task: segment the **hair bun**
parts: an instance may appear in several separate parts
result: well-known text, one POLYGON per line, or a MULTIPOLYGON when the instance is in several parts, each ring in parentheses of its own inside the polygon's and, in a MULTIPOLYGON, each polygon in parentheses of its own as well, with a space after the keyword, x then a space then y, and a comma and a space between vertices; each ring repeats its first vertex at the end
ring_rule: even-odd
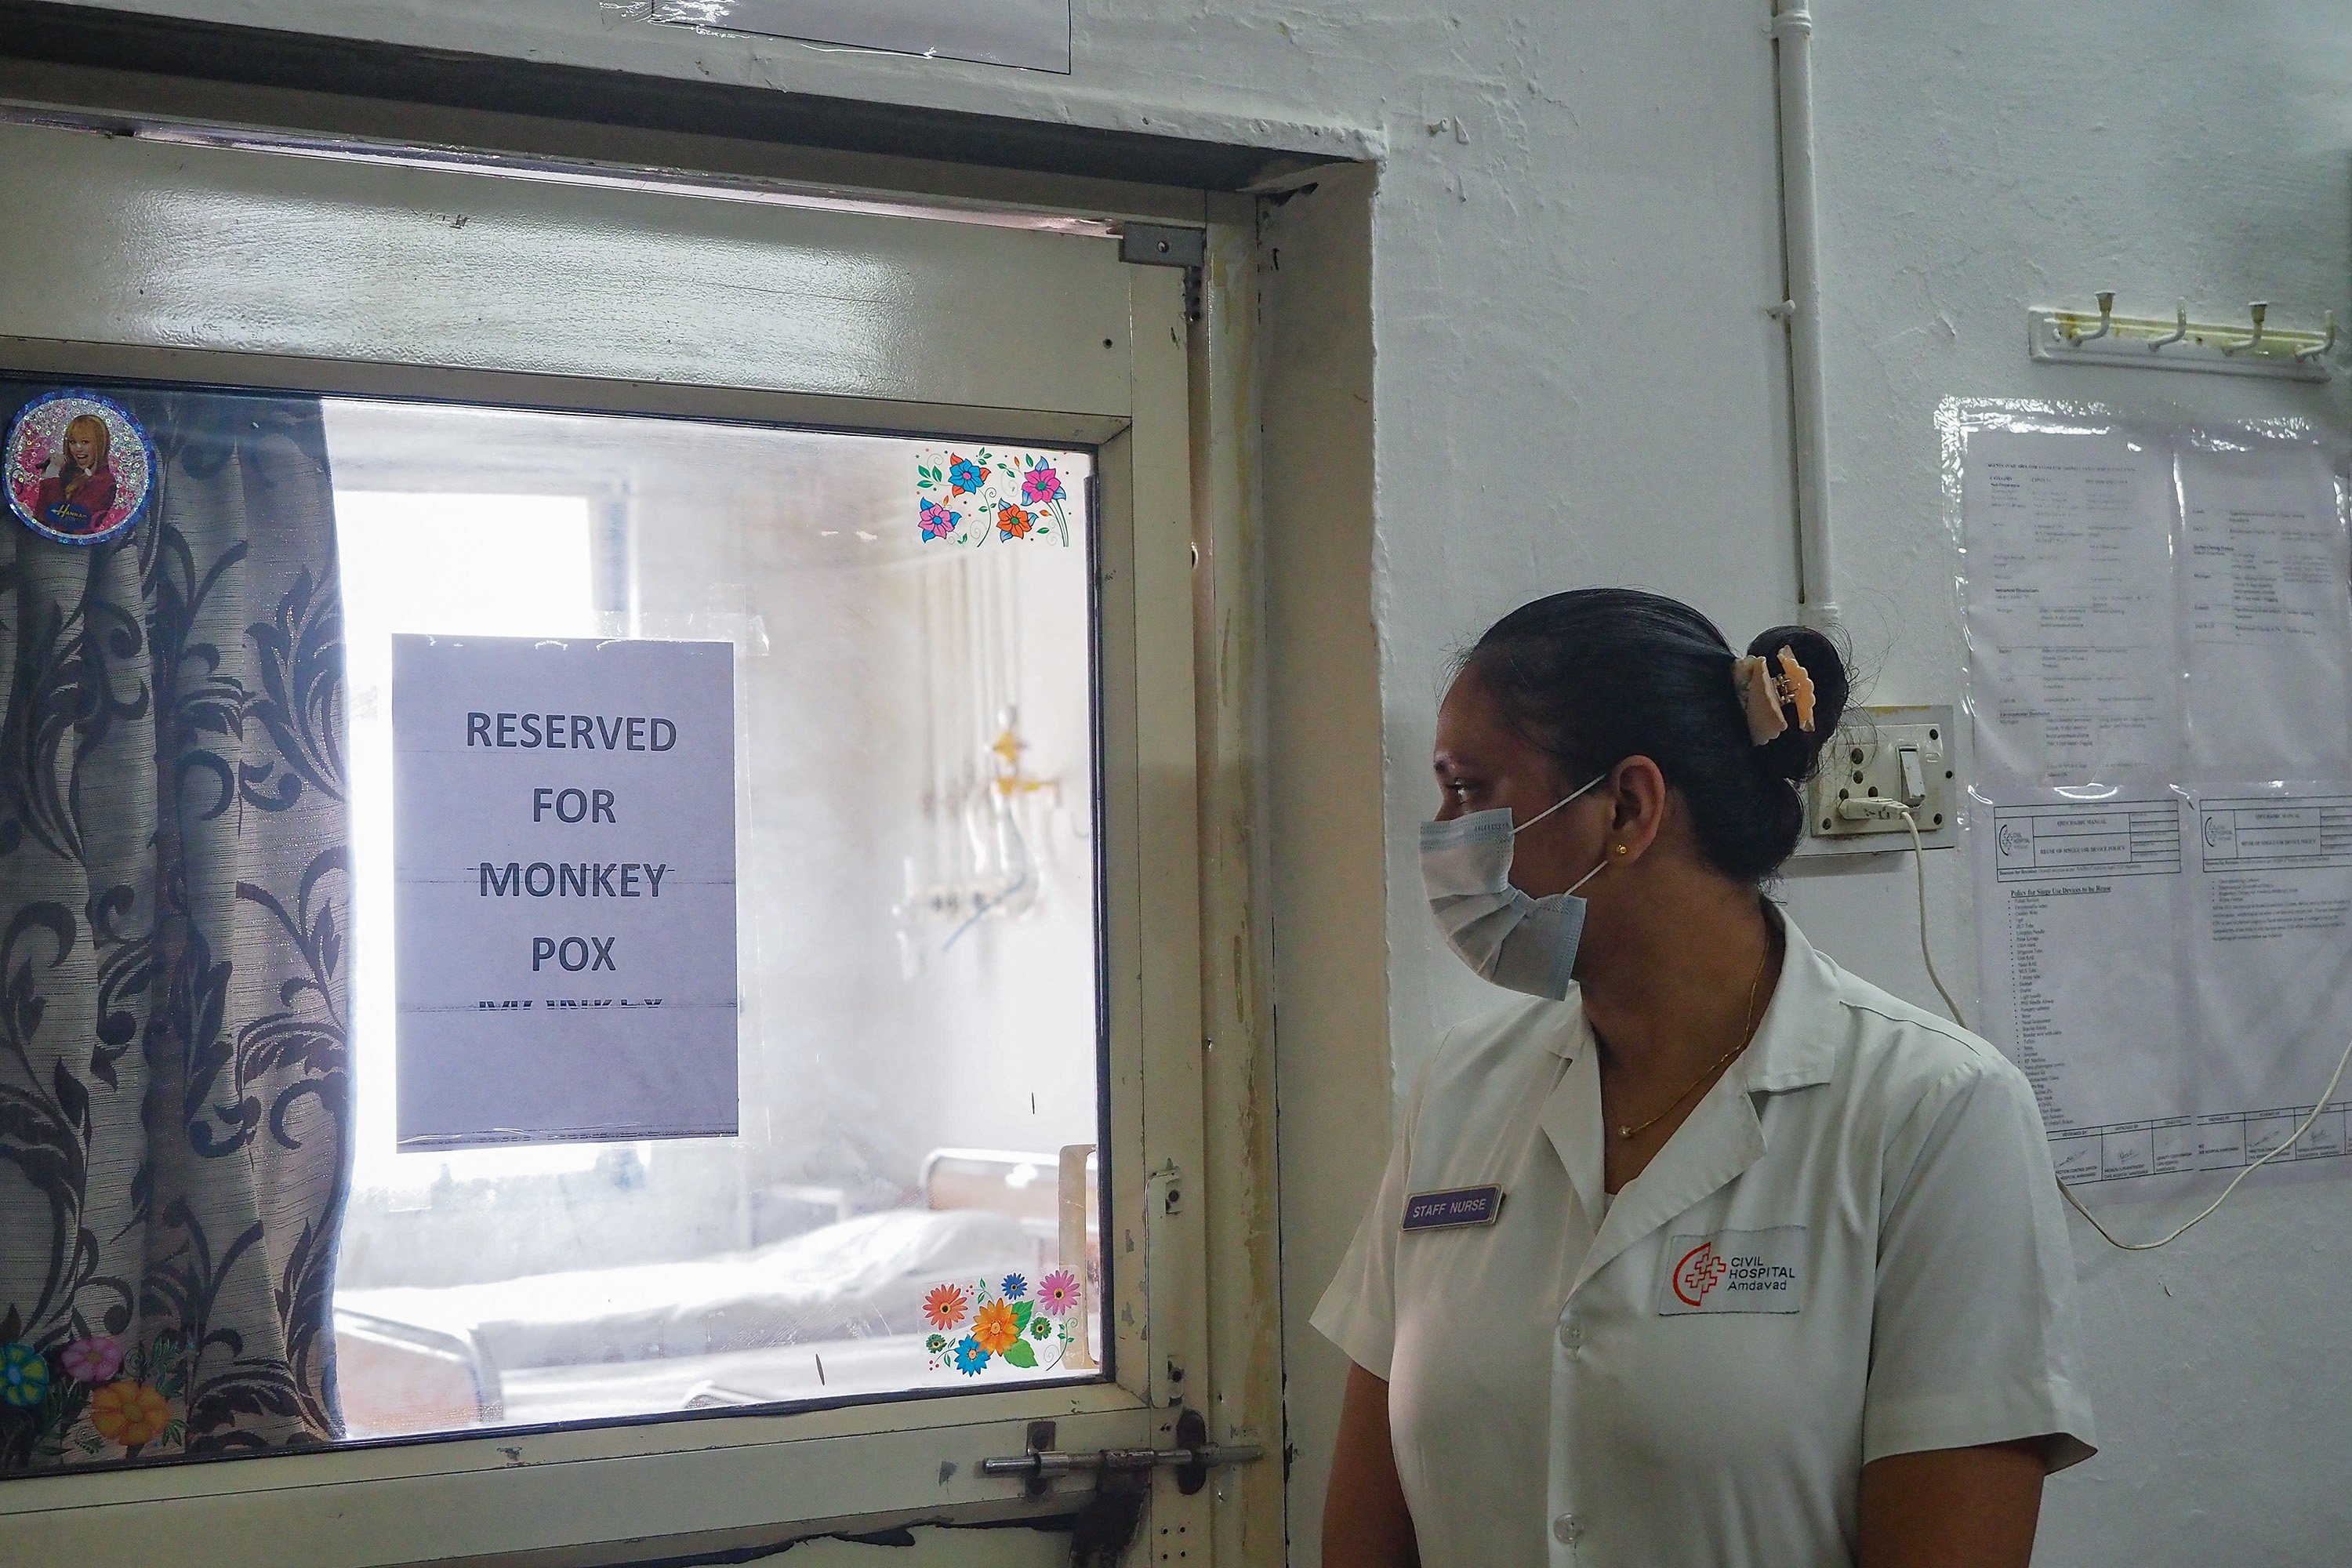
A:
POLYGON ((1760 766, 1778 777, 1798 784, 1811 775, 1822 750, 1839 725, 1850 693, 1846 661, 1832 637, 1814 628, 1801 626, 1783 626, 1769 629, 1751 640, 1747 652, 1776 664, 1780 649, 1789 648, 1811 679, 1814 690, 1814 726, 1810 731, 1799 729, 1792 721, 1788 731, 1755 750, 1760 766))

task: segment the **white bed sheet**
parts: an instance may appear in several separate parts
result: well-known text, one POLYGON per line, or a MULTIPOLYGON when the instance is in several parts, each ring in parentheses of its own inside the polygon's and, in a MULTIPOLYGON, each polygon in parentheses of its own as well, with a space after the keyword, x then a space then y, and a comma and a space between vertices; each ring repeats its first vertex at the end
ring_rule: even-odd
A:
POLYGON ((859 1216, 761 1247, 687 1260, 548 1274, 488 1283, 436 1288, 392 1288, 337 1293, 337 1311, 468 1340, 488 1372, 649 1361, 922 1332, 921 1298, 935 1284, 1031 1273, 1037 1266, 1038 1244, 1019 1220, 980 1210, 906 1210, 859 1216))

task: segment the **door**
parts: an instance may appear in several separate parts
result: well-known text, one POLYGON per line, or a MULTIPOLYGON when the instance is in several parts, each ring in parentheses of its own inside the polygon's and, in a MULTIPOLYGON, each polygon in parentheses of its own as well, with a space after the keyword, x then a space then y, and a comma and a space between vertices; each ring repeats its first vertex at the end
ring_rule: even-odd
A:
MULTIPOLYGON (((1206 1367, 1202 1162, 1200 910, 1184 274, 1124 264, 1108 226, 495 175, 393 154, 320 156, 15 124, 0 129, 0 202, 34 213, 70 190, 73 220, 0 232, 0 363, 26 407, 64 393, 124 426, 294 416, 328 475, 342 685, 317 733, 346 750, 330 784, 348 857, 307 889, 349 935, 346 971, 310 997, 335 1026, 319 1054, 346 1083, 347 1175, 320 1202, 341 1230, 330 1326, 340 1394, 320 1443, 197 1465, 66 1408, 49 1462, 0 1482, 0 1539, 11 1558, 361 1565, 677 1539, 774 1540, 824 1526, 1049 1509, 1082 1475, 1033 1494, 980 1464, 1039 1444, 1076 1451, 1172 1446, 1188 1370, 1206 1367)), ((1153 1527, 1195 1533, 1206 1502, 1160 1484, 1153 1527)), ((194 487, 158 449, 151 538, 194 487)), ((182 1380, 213 1375, 202 1348, 173 1342, 182 1380)))

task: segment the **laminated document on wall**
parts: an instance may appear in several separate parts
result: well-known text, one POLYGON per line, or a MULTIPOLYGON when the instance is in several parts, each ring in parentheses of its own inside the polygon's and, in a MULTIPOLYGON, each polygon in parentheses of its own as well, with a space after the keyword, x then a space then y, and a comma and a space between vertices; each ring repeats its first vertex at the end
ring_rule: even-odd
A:
POLYGON ((2181 1003, 2175 939, 2186 856, 2181 801, 2167 790, 2080 802, 2048 794, 1976 803, 1969 841, 1976 858, 1984 976, 1979 1026, 2024 1070, 2035 1092, 2064 1180, 2195 1169, 2196 1136, 2179 1027, 2181 1003))
POLYGON ((2168 494, 2171 479, 2159 453, 2121 433, 2099 432, 2060 442, 2043 435, 1987 430, 1972 434, 1963 473, 1971 691, 1979 764, 1995 774, 2025 779, 2165 775, 2171 771, 2178 731, 2168 494))
MULTIPOLYGON (((1959 594, 1969 653, 1969 701, 1979 765, 1969 824, 1977 899, 1985 1032, 2032 1080, 2064 1180, 2121 1182, 2243 1168, 2294 1131, 2352 1030, 2352 568, 2337 457, 2298 426, 2162 427, 2047 405, 1953 404, 1943 409, 1948 493, 1963 567, 1959 594)), ((2283 1163, 2352 1154, 2352 1098, 2326 1108, 2283 1163)))
POLYGON ((2178 455, 2179 621, 2185 643, 2185 771, 2191 779, 2352 777, 2352 641, 2346 637, 2348 562, 2336 480, 2325 452, 2312 444, 2273 440, 2257 448, 2215 448, 2209 441, 2184 445, 2178 455))
MULTIPOLYGON (((2200 1124, 2202 1169, 2234 1169, 2268 1152, 2294 1131, 2352 1032, 2352 784, 2206 786, 2190 799, 2197 873, 2186 886, 2185 933, 2193 962, 2183 968, 2191 989, 2202 1098, 2209 1108, 2200 1124)), ((2346 1154, 2347 1101, 2331 1103, 2284 1160, 2346 1154)))

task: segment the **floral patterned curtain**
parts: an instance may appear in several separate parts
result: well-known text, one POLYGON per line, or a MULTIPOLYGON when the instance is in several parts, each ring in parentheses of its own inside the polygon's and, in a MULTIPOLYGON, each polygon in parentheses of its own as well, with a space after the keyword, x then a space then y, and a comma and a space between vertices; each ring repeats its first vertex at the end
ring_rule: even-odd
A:
MULTIPOLYGON (((331 1274, 348 1183, 348 880, 342 657, 331 482, 317 400, 116 388, 109 394, 152 438, 154 490, 135 531, 109 545, 57 543, 0 512, 0 1471, 313 1443, 339 1435, 331 1326, 331 1274)), ((0 379, 0 427, 46 388, 0 379)))

